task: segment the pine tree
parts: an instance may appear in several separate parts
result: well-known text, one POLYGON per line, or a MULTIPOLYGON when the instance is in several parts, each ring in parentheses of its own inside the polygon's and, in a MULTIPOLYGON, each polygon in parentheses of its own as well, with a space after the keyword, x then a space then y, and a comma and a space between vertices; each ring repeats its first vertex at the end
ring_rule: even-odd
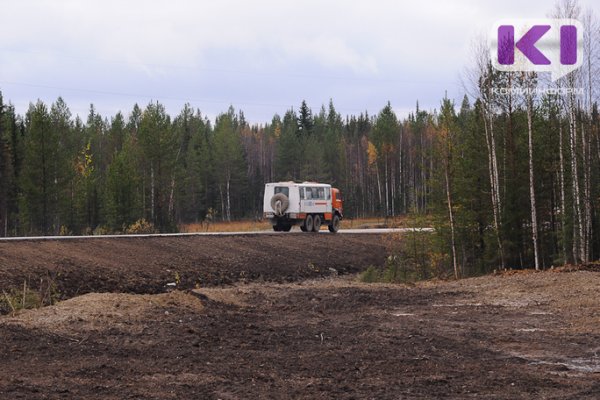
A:
POLYGON ((305 100, 303 100, 300 108, 298 117, 297 122, 298 126, 297 127, 297 135, 302 138, 305 138, 312 135, 314 126, 314 121, 312 116, 312 112, 307 105, 305 100))
POLYGON ((327 117, 326 126, 323 142, 325 171, 328 178, 327 179, 331 184, 336 185, 345 189, 346 156, 342 133, 343 129, 343 123, 341 117, 336 111, 332 101, 330 100, 327 117))
POLYGON ((378 180, 383 178, 383 184, 378 183, 378 187, 383 188, 383 199, 385 207, 385 216, 393 215, 392 205, 395 200, 392 196, 392 188, 396 185, 392 178, 393 176, 392 171, 394 167, 393 159, 397 148, 397 144, 399 127, 396 115, 393 111, 390 102, 379 112, 373 128, 373 141, 378 153, 383 176, 378 173, 378 180))
POLYGON ((177 180, 182 183, 179 185, 177 208, 178 221, 193 221, 197 222, 202 220, 208 208, 207 203, 207 189, 211 185, 210 180, 213 176, 210 172, 210 150, 208 146, 208 125, 198 110, 195 114, 190 107, 186 106, 175 120, 173 124, 180 142, 180 154, 177 172, 177 180))
POLYGON ((146 190, 144 194, 147 198, 146 208, 149 208, 150 220, 160 231, 170 231, 176 229, 170 207, 173 179, 178 148, 178 143, 172 129, 170 118, 166 113, 164 106, 158 102, 149 104, 144 111, 140 119, 138 135, 146 190))
POLYGON ((52 226, 57 207, 58 188, 57 171, 59 148, 59 142, 57 133, 51 129, 51 122, 47 107, 43 102, 39 101, 35 104, 30 104, 26 117, 26 131, 24 141, 24 152, 23 169, 20 178, 20 184, 22 192, 21 205, 27 232, 37 232, 45 234, 52 232, 52 226))
POLYGON ((139 217, 138 211, 140 208, 137 188, 139 184, 139 179, 131 152, 131 148, 132 144, 130 142, 125 144, 121 150, 115 154, 107 172, 106 188, 105 193, 105 205, 108 225, 114 230, 123 230, 137 220, 139 217))
POLYGON ((8 139, 6 134, 7 130, 5 126, 5 107, 3 103, 2 93, 0 91, 0 231, 5 237, 7 234, 9 213, 8 209, 9 203, 9 197, 11 190, 11 181, 13 176, 12 169, 12 163, 10 157, 10 152, 8 139))
POLYGON ((19 213, 18 206, 19 185, 18 178, 22 162, 22 130, 18 123, 14 108, 11 104, 3 104, 2 96, 0 91, 0 231, 0 235, 8 236, 11 231, 16 235, 18 228, 18 217, 19 213))
MULTIPOLYGON (((214 140, 214 159, 215 171, 220 199, 222 216, 223 220, 231 221, 232 217, 233 203, 237 200, 239 205, 245 186, 244 155, 241 140, 239 122, 235 115, 233 108, 230 107, 228 112, 217 117, 215 125, 214 140)), ((238 216, 242 210, 238 210, 238 216)))
POLYGON ((448 215, 451 237, 451 246, 452 262, 455 278, 458 279, 459 275, 459 269, 457 256, 456 227, 454 205, 453 201, 454 179, 453 161, 454 157, 454 144, 457 127, 456 124, 456 118, 454 110, 454 105, 446 96, 442 102, 439 121, 439 137, 443 170, 448 215))
POLYGON ((277 180, 297 180, 301 179, 301 167, 303 158, 302 156, 303 152, 302 143, 297 134, 297 118, 292 109, 286 112, 280 125, 277 121, 274 125, 279 139, 277 145, 275 165, 275 176, 277 180))

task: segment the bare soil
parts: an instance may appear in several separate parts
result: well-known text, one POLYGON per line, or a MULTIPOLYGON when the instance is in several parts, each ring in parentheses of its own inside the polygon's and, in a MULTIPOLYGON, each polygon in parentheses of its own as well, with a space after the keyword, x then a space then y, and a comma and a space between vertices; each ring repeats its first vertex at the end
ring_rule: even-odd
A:
POLYGON ((286 236, 287 244, 279 236, 234 242, 189 238, 129 242, 130 250, 150 265, 148 274, 140 274, 145 269, 127 256, 126 245, 117 241, 99 242, 106 253, 94 252, 87 243, 16 243, 15 248, 0 243, 0 257, 34 260, 21 273, 1 271, 2 286, 33 272, 58 265, 57 258, 69 259, 83 281, 74 286, 74 272, 55 276, 58 282, 67 277, 65 288, 87 288, 89 292, 48 307, 0 317, 0 398, 50 399, 69 398, 127 399, 366 398, 557 398, 597 399, 600 395, 600 275, 596 269, 508 273, 448 282, 425 282, 413 286, 358 283, 352 273, 382 258, 380 239, 369 234, 355 237, 328 235, 309 252, 298 248, 304 237, 286 236), (197 288, 192 277, 173 291, 163 284, 172 275, 165 273, 160 281, 151 272, 168 268, 179 273, 212 277, 197 288), (274 248, 296 251, 289 262, 269 257, 274 248), (209 263, 193 264, 209 254, 206 245, 220 252, 209 263), (334 259, 347 251, 351 255, 337 265, 334 259), (173 261, 161 255, 172 250, 173 261), (307 262, 303 255, 321 256, 307 262), (219 268, 229 280, 220 281, 219 268), (96 273, 111 278, 97 281, 96 273))
POLYGON ((32 289, 39 289, 41 281, 55 283, 57 295, 64 299, 91 292, 116 292, 146 294, 162 293, 173 283, 180 289, 231 284, 237 282, 266 281, 282 283, 335 274, 357 273, 369 265, 380 265, 385 258, 385 248, 381 236, 376 234, 324 234, 286 233, 288 234, 254 235, 109 238, 0 242, 0 288, 22 287, 25 280, 32 289))

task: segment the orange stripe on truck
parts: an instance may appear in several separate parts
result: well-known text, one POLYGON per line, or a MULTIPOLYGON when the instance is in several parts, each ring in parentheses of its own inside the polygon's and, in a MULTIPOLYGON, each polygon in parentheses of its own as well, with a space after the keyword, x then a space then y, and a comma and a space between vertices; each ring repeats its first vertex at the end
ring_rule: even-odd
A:
POLYGON ((327 202, 316 202, 313 204, 318 205, 327 205, 327 202))

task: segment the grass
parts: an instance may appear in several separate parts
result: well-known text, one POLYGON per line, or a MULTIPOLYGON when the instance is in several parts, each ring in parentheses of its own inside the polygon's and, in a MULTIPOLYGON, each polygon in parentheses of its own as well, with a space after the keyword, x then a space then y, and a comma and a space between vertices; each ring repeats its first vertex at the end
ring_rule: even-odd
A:
POLYGON ((14 288, 7 293, 4 289, 0 294, 0 315, 7 314, 16 315, 20 310, 38 308, 48 305, 52 305, 58 300, 59 296, 56 286, 52 277, 48 276, 47 279, 41 279, 39 288, 35 290, 28 286, 28 282, 24 280, 22 288, 14 288))
POLYGON ((343 220, 344 227, 350 229, 357 229, 380 228, 394 228, 403 227, 406 222, 407 217, 365 217, 363 218, 349 218, 343 220))
POLYGON ((420 279, 417 273, 405 264, 401 262, 401 260, 394 256, 389 256, 386 261, 385 265, 382 267, 369 266, 366 270, 359 274, 358 279, 359 281, 367 283, 413 283, 420 279))
MULTIPOLYGON (((272 230, 271 225, 267 220, 238 220, 229 222, 225 221, 217 221, 209 223, 189 223, 179 225, 179 231, 184 233, 201 232, 242 232, 272 230)), ((402 216, 400 217, 392 217, 386 218, 382 217, 348 218, 342 220, 342 229, 394 228, 398 228, 412 226, 411 217, 402 216)), ((326 229, 326 225, 322 225, 322 229, 326 229)))
POLYGON ((272 230, 270 223, 266 220, 262 221, 252 220, 241 220, 237 221, 233 221, 229 222, 225 221, 221 221, 209 223, 191 223, 179 225, 179 231, 184 233, 201 232, 244 232, 253 231, 272 230))

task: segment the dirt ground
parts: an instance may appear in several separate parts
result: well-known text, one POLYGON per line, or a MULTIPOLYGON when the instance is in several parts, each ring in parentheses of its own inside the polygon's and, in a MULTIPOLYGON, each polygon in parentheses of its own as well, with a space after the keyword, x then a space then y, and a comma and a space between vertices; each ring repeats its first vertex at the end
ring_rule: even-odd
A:
MULTIPOLYGON (((83 244, 20 244, 23 258, 38 253, 24 273, 32 273, 42 266, 58 265, 60 257, 70 260, 84 280, 77 287, 91 289, 53 306, 0 317, 0 398, 49 399, 60 398, 141 399, 352 398, 356 399, 441 398, 599 398, 600 390, 600 273, 593 270, 508 273, 448 282, 424 282, 413 286, 358 283, 353 273, 363 268, 360 263, 382 258, 382 250, 376 236, 345 237, 330 235, 313 247, 324 252, 352 251, 345 262, 314 262, 308 270, 300 269, 301 251, 290 262, 269 264, 268 248, 293 249, 274 239, 239 241, 245 252, 213 260, 216 269, 209 273, 189 259, 205 257, 204 246, 236 246, 231 244, 184 239, 181 245, 170 240, 143 242, 145 262, 173 270, 219 277, 217 266, 221 265, 229 281, 205 279, 200 288, 184 287, 169 292, 150 272, 142 275, 136 263, 120 266, 117 257, 126 255, 125 245, 100 242, 106 254, 75 250, 83 244), (179 249, 179 257, 168 265, 160 250, 179 249), (111 277, 98 286, 93 279, 95 272, 111 277), (79 261, 95 260, 89 272, 79 261), (266 260, 249 266, 249 260, 266 260)), ((0 249, 3 264, 20 253, 3 243, 0 249)), ((74 274, 69 270, 63 276, 71 283, 74 274)), ((17 279, 14 271, 7 282, 17 279)), ((288 237, 291 242, 304 239, 288 237)))
POLYGON ((265 281, 286 282, 335 274, 355 273, 370 265, 380 265, 385 258, 385 249, 381 236, 376 234, 318 234, 289 233, 266 235, 198 236, 123 238, 97 238, 89 239, 0 242, 0 288, 22 287, 25 280, 35 290, 51 281, 56 287, 55 292, 64 299, 91 292, 118 292, 148 294, 162 293, 171 284, 176 284, 179 289, 231 284, 235 282, 265 281))

